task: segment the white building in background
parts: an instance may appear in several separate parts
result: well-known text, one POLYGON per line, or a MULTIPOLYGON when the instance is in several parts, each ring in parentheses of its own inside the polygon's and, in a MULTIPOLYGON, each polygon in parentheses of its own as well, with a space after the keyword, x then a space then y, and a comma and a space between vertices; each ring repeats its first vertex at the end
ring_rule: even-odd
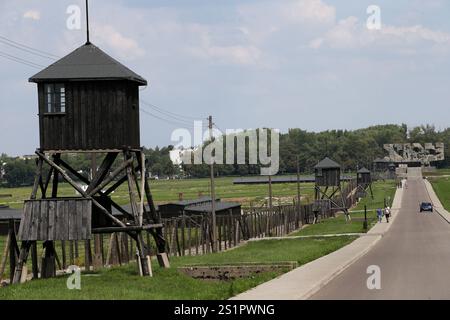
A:
POLYGON ((175 149, 171 151, 170 152, 169 157, 170 155, 170 159, 174 165, 174 166, 178 166, 180 172, 184 172, 182 167, 183 161, 186 157, 191 157, 193 153, 198 149, 196 148, 189 148, 187 149, 175 149))
POLYGON ((170 158, 173 164, 181 167, 182 163, 183 163, 183 159, 191 157, 191 155, 199 148, 190 148, 188 149, 175 149, 171 151, 170 152, 170 158))

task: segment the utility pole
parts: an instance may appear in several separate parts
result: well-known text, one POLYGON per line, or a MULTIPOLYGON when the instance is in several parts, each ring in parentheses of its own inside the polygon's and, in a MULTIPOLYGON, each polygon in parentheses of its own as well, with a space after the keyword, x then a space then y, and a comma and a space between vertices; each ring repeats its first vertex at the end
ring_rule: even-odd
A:
MULTIPOLYGON (((215 204, 216 199, 215 194, 215 185, 214 180, 215 176, 214 171, 214 162, 212 158, 211 161, 210 169, 211 177, 211 183, 210 181, 211 189, 211 198, 212 202, 211 203, 212 225, 213 248, 213 252, 217 252, 217 240, 216 219, 216 213, 215 208, 216 202, 215 204)), ((211 144, 213 141, 213 133, 212 131, 213 127, 213 123, 212 116, 208 116, 209 124, 209 129, 211 144)))
MULTIPOLYGON (((299 158, 298 154, 296 158, 297 162, 297 213, 299 218, 301 219, 301 199, 300 180, 300 167, 299 158)), ((296 227, 299 227, 300 223, 299 225, 296 227)))

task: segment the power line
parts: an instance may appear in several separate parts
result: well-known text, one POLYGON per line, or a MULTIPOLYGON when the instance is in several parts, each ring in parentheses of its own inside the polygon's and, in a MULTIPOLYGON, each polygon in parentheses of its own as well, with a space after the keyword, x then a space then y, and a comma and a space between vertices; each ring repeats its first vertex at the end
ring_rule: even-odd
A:
POLYGON ((35 52, 34 52, 31 50, 24 48, 21 47, 17 45, 9 43, 8 42, 1 39, 0 38, 0 43, 2 43, 15 48, 31 54, 44 58, 52 60, 56 60, 57 59, 46 55, 35 52))
POLYGON ((158 118, 158 119, 162 119, 166 120, 171 123, 181 124, 185 126, 193 126, 191 121, 185 120, 179 120, 181 119, 171 117, 165 114, 157 114, 153 113, 154 110, 149 111, 148 109, 144 109, 142 106, 140 109, 145 112, 146 112, 151 115, 158 118))
POLYGON ((4 41, 1 42, 6 42, 14 44, 16 46, 18 46, 35 52, 45 56, 52 57, 54 58, 52 59, 58 59, 62 58, 58 56, 51 53, 40 50, 26 45, 20 43, 9 39, 3 36, 0 36, 0 39, 4 41))
MULTIPOLYGON (((196 117, 183 115, 166 110, 148 102, 141 100, 142 103, 157 112, 161 114, 161 116, 157 115, 142 108, 139 108, 142 112, 159 120, 174 125, 188 127, 192 129, 194 128, 191 121, 202 119, 204 117, 196 117)), ((9 39, 3 36, 0 36, 0 43, 4 44, 34 55, 44 58, 55 60, 61 58, 56 55, 37 49, 9 39)), ((39 64, 4 52, 0 51, 0 57, 35 68, 45 68, 45 66, 39 64)), ((202 124, 202 128, 207 128, 208 126, 202 124)))
POLYGON ((169 117, 171 117, 177 120, 185 121, 188 120, 188 121, 201 119, 204 117, 196 117, 183 115, 166 110, 148 102, 141 100, 142 103, 147 106, 151 108, 160 113, 164 114, 169 117))
MULTIPOLYGON (((143 112, 143 113, 159 120, 170 124, 182 127, 187 127, 190 129, 195 129, 193 125, 192 127, 192 124, 189 124, 178 122, 171 120, 163 118, 148 111, 142 108, 139 109, 143 112)), ((202 125, 202 129, 203 128, 207 126, 202 125)))
POLYGON ((14 56, 4 52, 0 51, 0 56, 7 59, 32 67, 39 69, 44 68, 44 66, 18 57, 14 56))

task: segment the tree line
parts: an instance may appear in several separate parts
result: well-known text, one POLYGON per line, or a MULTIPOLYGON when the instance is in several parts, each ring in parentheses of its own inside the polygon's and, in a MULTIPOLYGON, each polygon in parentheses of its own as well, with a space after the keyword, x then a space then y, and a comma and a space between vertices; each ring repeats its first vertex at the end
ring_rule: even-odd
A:
MULTIPOLYGON (((286 133, 281 134, 279 147, 280 159, 279 174, 295 173, 297 169, 297 156, 302 172, 311 172, 315 164, 325 156, 329 156, 342 165, 344 170, 354 170, 358 166, 364 166, 370 168, 374 159, 386 156, 383 145, 389 143, 432 143, 443 142, 446 146, 450 145, 450 128, 440 131, 431 125, 423 125, 408 129, 407 125, 381 125, 355 130, 329 130, 321 132, 310 132, 300 129, 291 129, 286 133)), ((165 147, 143 148, 147 161, 147 169, 153 177, 192 177, 199 178, 210 176, 208 164, 194 165, 174 165, 170 158, 170 152, 175 148, 170 145, 165 147)), ((0 185, 7 187, 29 186, 33 183, 36 165, 35 159, 11 157, 3 153, 0 157, 0 185)), ((238 176, 260 174, 260 165, 251 164, 216 165, 216 172, 218 176, 238 176)), ((71 154, 64 155, 63 159, 87 177, 89 177, 92 164, 91 154, 71 154)), ((450 150, 445 148, 445 160, 437 164, 440 167, 448 167, 450 163, 450 150)), ((100 164, 101 159, 99 155, 96 164, 100 164)))

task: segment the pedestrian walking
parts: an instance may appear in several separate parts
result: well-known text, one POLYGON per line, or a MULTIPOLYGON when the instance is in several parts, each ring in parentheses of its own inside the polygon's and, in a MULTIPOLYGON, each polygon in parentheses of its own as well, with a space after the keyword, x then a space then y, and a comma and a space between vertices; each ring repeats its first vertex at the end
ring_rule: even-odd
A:
POLYGON ((377 214, 378 222, 381 223, 382 221, 383 213, 382 209, 379 208, 376 210, 377 214))
POLYGON ((384 210, 384 214, 386 218, 387 223, 389 223, 389 219, 391 215, 391 210, 389 206, 387 206, 384 210))

